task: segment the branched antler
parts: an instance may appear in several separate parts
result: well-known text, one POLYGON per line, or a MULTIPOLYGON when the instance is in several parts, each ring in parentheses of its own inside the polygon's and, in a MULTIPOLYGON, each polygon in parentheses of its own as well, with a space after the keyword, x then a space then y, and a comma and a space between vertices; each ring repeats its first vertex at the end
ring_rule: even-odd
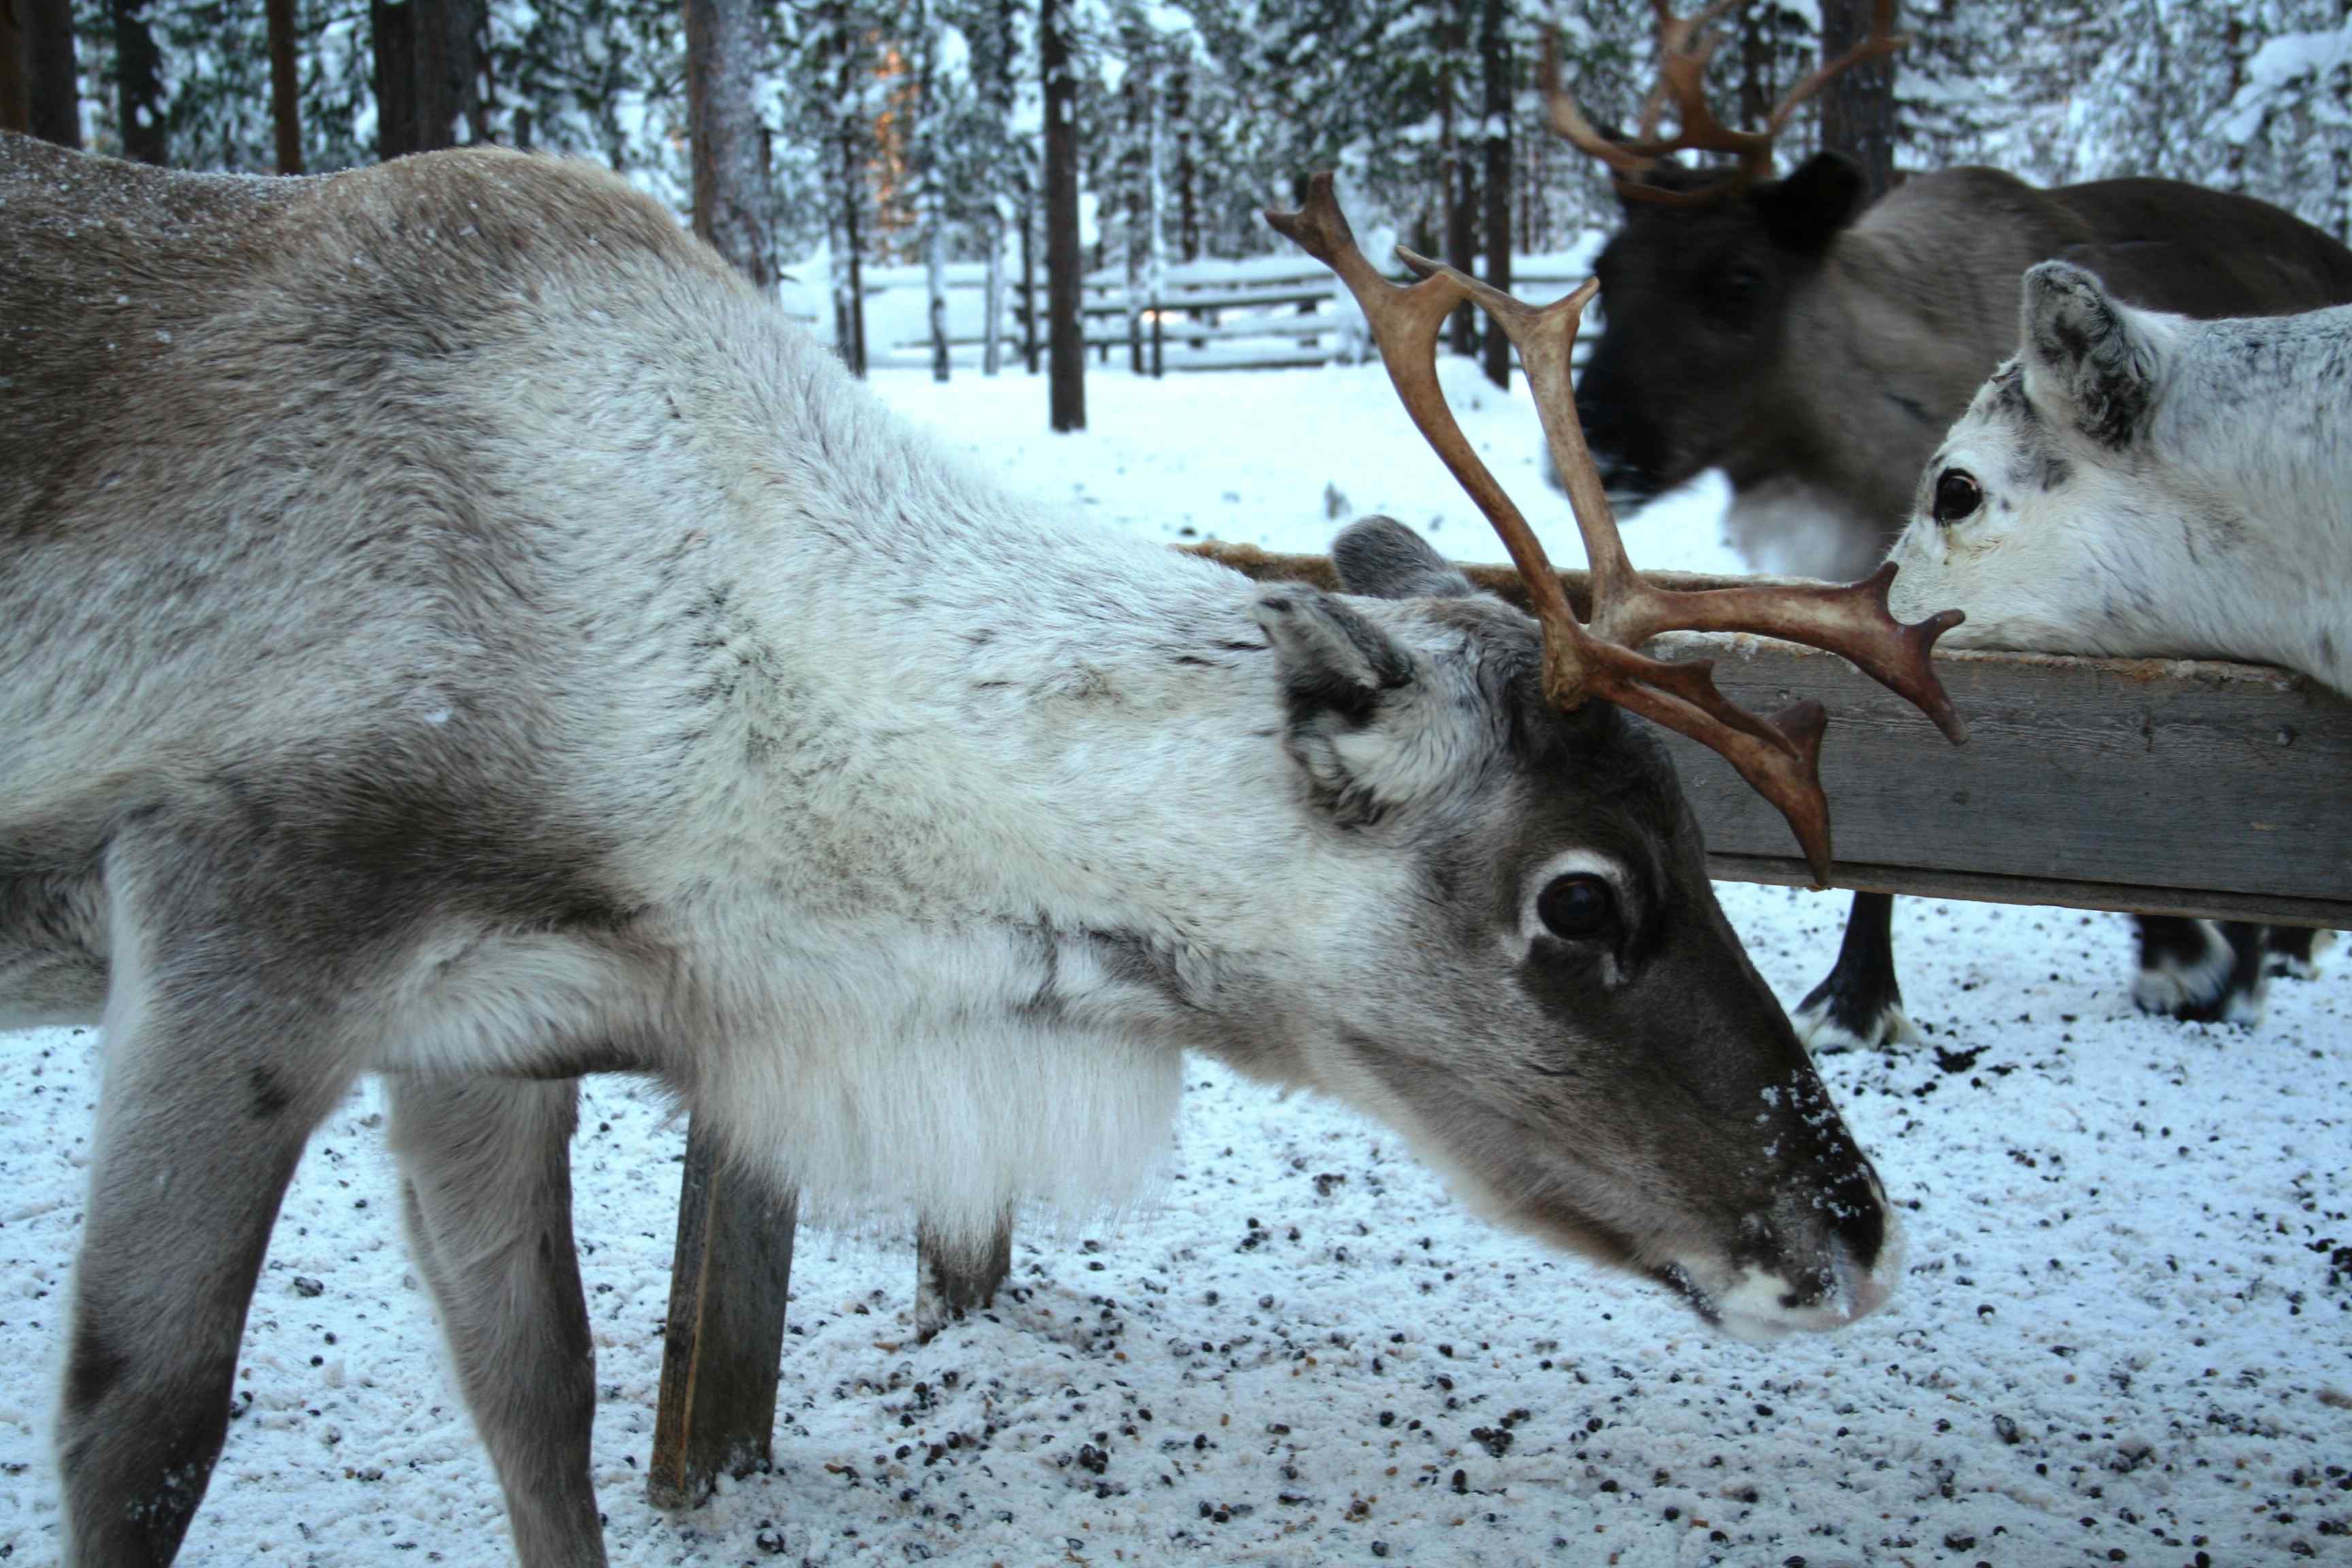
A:
POLYGON ((1895 0, 1876 0, 1868 34, 1833 60, 1825 61, 1794 86, 1772 110, 1760 131, 1739 131, 1723 124, 1706 100, 1704 78, 1722 37, 1712 28, 1740 0, 1717 0, 1692 16, 1675 16, 1669 0, 1652 0, 1657 22, 1658 80, 1647 96, 1634 137, 1613 139, 1594 127, 1559 79, 1557 38, 1548 37, 1539 81, 1555 132, 1609 167, 1619 192, 1629 198, 1670 205, 1709 200, 1770 176, 1775 142, 1797 110, 1833 79, 1861 63, 1892 53, 1909 40, 1893 33, 1895 0), (1737 164, 1726 179, 1696 191, 1675 190, 1640 178, 1682 150, 1717 153, 1735 157, 1737 164), (1660 126, 1667 99, 1672 98, 1678 121, 1674 135, 1661 138, 1660 126))
POLYGON ((1666 630, 1747 631, 1774 636, 1837 653, 1921 709, 1957 743, 1965 732, 1928 660, 1936 638, 1963 617, 1954 609, 1911 626, 1895 622, 1886 605, 1893 564, 1857 584, 1680 591, 1654 585, 1632 567, 1574 410, 1570 357, 1582 309, 1598 289, 1591 280, 1555 304, 1536 308, 1401 247, 1397 254, 1420 280, 1409 286, 1389 282, 1361 253, 1336 201, 1330 174, 1314 175, 1301 212, 1266 212, 1269 224, 1334 270, 1364 310, 1391 379, 1414 424, 1496 530, 1523 579, 1543 633, 1544 692, 1564 709, 1600 697, 1714 748, 1789 818, 1818 881, 1827 881, 1831 847, 1827 805, 1817 773, 1825 713, 1810 700, 1767 720, 1735 706, 1716 689, 1709 660, 1657 661, 1634 650, 1666 630), (1517 348, 1557 469, 1565 480, 1591 570, 1591 621, 1580 624, 1533 530, 1475 452, 1446 405, 1435 371, 1436 338, 1448 313, 1466 300, 1485 309, 1517 348))

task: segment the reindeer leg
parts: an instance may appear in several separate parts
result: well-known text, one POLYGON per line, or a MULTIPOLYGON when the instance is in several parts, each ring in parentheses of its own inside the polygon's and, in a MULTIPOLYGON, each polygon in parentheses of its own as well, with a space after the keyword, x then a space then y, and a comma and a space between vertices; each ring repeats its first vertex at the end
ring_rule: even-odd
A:
POLYGON ((2189 1022, 2226 1022, 2252 1026, 2261 1021, 2267 1002, 2263 927, 2244 922, 2219 922, 2167 917, 2136 916, 2141 963, 2131 992, 2139 1009, 2189 1022))
POLYGON ((527 1568, 600 1568, 606 1559, 590 1469, 590 1443, 594 1405, 593 1356, 572 1228, 569 1144, 575 1122, 577 1082, 392 1076, 386 1078, 410 1247, 437 1303, 443 1331, 473 1418, 492 1457, 506 1498, 517 1559, 527 1568))
POLYGON ((1916 1041, 1920 1037, 1904 1011, 1892 948, 1893 896, 1858 891, 1854 896, 1838 957, 1830 974, 1801 1001, 1792 1018, 1800 1038, 1814 1054, 1832 1054, 1844 1050, 1916 1041))
POLYGON ((954 1240, 920 1223, 918 1228, 918 1289, 915 1324, 917 1342, 927 1342, 950 1322, 970 1312, 987 1309, 1010 1270, 1013 1218, 1009 1211, 1000 1218, 992 1235, 976 1245, 954 1240))
POLYGON ((227 1427, 236 1360, 252 1290, 279 1205, 310 1131, 349 1087, 356 1072, 331 1049, 330 962, 306 957, 267 922, 285 910, 253 885, 238 886, 238 859, 149 821, 119 836, 107 865, 112 973, 104 1016, 104 1079, 76 1283, 65 1391, 56 1426, 68 1527, 67 1564, 114 1568, 170 1563, 203 1496, 227 1427))
POLYGON ((2308 980, 2317 977, 2317 956, 2333 944, 2336 933, 2317 928, 2273 926, 2265 928, 2266 973, 2272 976, 2308 980))

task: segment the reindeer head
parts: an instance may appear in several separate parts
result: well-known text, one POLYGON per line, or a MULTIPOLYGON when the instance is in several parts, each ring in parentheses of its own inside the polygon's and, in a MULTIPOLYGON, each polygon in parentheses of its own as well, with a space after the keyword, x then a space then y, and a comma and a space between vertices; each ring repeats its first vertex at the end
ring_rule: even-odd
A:
POLYGON ((1693 16, 1675 16, 1664 0, 1655 0, 1659 79, 1645 101, 1635 134, 1622 141, 1597 131, 1559 80, 1556 47, 1548 50, 1542 76, 1555 131, 1608 167, 1626 219, 1596 264, 1605 323, 1577 390, 1579 415, 1612 494, 1642 500, 1720 463, 1738 464, 1775 416, 1773 377, 1792 300, 1817 271, 1826 250, 1864 205, 1861 173, 1838 154, 1817 154, 1783 180, 1772 178, 1773 145, 1799 107, 1839 74, 1902 46, 1892 33, 1893 0, 1880 0, 1868 37, 1798 83, 1755 132, 1727 128, 1706 102, 1703 78, 1721 38, 1711 27, 1737 0, 1721 0, 1693 16), (1693 168, 1672 160, 1685 150, 1730 156, 1729 167, 1693 168), (1670 100, 1678 122, 1671 136, 1659 128, 1670 100))
POLYGON ((1363 984, 1380 1001, 1330 1033, 1314 1077, 1415 1133, 1421 1150, 1501 1216, 1667 1280, 1712 1317, 1744 1331, 1834 1326, 1874 1307, 1892 1285, 1892 1225, 1874 1173, 1843 1127, 1779 1005, 1748 963, 1714 900, 1700 837, 1659 748, 1627 714, 1647 717, 1714 747, 1786 814, 1820 877, 1829 870, 1829 817, 1815 770, 1825 715, 1811 703, 1769 720, 1738 710, 1716 690, 1706 661, 1660 662, 1636 650, 1664 629, 1758 630, 1838 651, 1925 709, 1958 740, 1958 725, 1927 659, 1950 615, 1898 626, 1884 607, 1887 574, 1853 585, 1667 591, 1639 576, 1626 557, 1566 395, 1576 320, 1593 286, 1538 310, 1402 249, 1417 285, 1389 284, 1357 249, 1326 174, 1314 177, 1305 210, 1268 220, 1337 272, 1362 306, 1409 415, 1502 535, 1535 610, 1534 621, 1483 599, 1409 531, 1383 521, 1358 526, 1334 550, 1342 586, 1398 607, 1275 594, 1260 616, 1286 668, 1295 754, 1333 803, 1410 795, 1402 780, 1431 773, 1486 779, 1471 809, 1422 814, 1389 829, 1411 833, 1433 889, 1384 953, 1411 955, 1363 984), (1526 521, 1466 442, 1438 392, 1433 353, 1441 322, 1465 299, 1479 303, 1517 344, 1591 562, 1590 619, 1580 619, 1526 521))
POLYGON ((2116 302, 2095 276, 2068 263, 2043 262, 2023 276, 2019 353, 1984 384, 1921 476, 1912 519, 1888 557, 1901 571, 1900 603, 1962 604, 1970 616, 1967 640, 1977 646, 2128 654, 2221 652, 2150 584, 2192 584, 2204 573, 2187 541, 2215 529, 2216 488, 2150 450, 2147 432, 2182 322, 2116 302))

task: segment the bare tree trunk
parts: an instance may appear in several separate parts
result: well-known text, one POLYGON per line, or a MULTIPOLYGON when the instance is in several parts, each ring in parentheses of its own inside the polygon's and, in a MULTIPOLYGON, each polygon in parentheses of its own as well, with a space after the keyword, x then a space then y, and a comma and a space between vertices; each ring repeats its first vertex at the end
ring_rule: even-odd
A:
POLYGON ((78 150, 81 145, 78 73, 71 0, 16 0, 24 34, 28 129, 33 136, 78 150))
POLYGON ((169 161, 160 54, 147 19, 148 0, 110 0, 116 54, 117 109, 124 157, 161 167, 169 161))
POLYGON ((1189 66, 1179 66, 1171 80, 1168 113, 1174 125, 1180 259, 1187 263, 1199 259, 1201 238, 1196 193, 1196 170, 1191 106, 1189 66))
POLYGON ((989 253, 986 259, 983 292, 982 365, 984 376, 995 376, 1001 373, 1003 354, 1002 316, 1004 294, 1003 257, 1007 225, 1000 204, 992 212, 989 224, 989 253))
POLYGON ((22 11, 26 0, 0 0, 0 131, 28 132, 30 120, 25 25, 22 11))
MULTIPOLYGON (((1457 123, 1457 108, 1467 50, 1469 8, 1475 0, 1440 0, 1446 6, 1440 44, 1444 55, 1442 135, 1447 184, 1445 255, 1447 263, 1466 273, 1475 268, 1476 217, 1475 179, 1465 137, 1457 123)), ((1465 302, 1450 315, 1447 338, 1449 352, 1468 357, 1475 353, 1476 321, 1475 310, 1465 302)))
POLYGON ((295 0, 267 0, 267 23, 271 71, 271 94, 277 171, 281 174, 299 174, 302 169, 295 0))
POLYGON ((1050 424, 1056 433, 1082 429, 1086 426, 1080 243, 1078 222, 1078 160, 1075 118, 1076 92, 1063 0, 1039 0, 1039 37, 1045 122, 1045 219, 1050 327, 1048 346, 1050 424))
MULTIPOLYGON (((1868 199, 1874 200, 1892 187, 1897 121, 1894 87, 1895 68, 1892 58, 1882 58, 1855 66, 1831 81, 1822 93, 1822 148, 1851 157, 1864 172, 1868 199)), ((1833 58, 1867 35, 1873 0, 1822 0, 1821 48, 1823 60, 1833 58)))
POLYGON ((470 139, 479 140, 481 34, 485 15, 482 0, 370 0, 374 43, 379 155, 382 159, 455 146, 461 121, 470 139))
POLYGON ((1020 239, 1022 282, 1024 351, 1026 374, 1033 376, 1038 374, 1040 347, 1036 298, 1034 234, 1036 222, 1034 201, 1024 197, 1020 216, 1021 232, 1020 239))
MULTIPOLYGON (((1511 280, 1511 201, 1512 142, 1509 132, 1513 93, 1513 59, 1506 26, 1506 0, 1482 0, 1481 42, 1485 127, 1485 193, 1486 280, 1499 291, 1508 292, 1511 280)), ((1512 351, 1507 333, 1490 329, 1484 337, 1484 370, 1494 385, 1508 389, 1512 351)))
POLYGON ((773 214, 754 89, 763 38, 756 0, 685 0, 688 93, 692 163, 694 230, 765 293, 777 280, 773 214))

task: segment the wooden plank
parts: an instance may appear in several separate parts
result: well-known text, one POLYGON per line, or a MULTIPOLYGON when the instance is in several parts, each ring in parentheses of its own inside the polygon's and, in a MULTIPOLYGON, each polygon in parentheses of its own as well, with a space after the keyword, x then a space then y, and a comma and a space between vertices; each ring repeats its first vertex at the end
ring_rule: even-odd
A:
MULTIPOLYGON (((1712 654, 1719 689, 1740 706, 1769 712, 1801 698, 1818 698, 1832 715, 1822 766, 1838 856, 1856 866, 2337 904, 2352 902, 2352 705, 2301 679, 2270 668, 2210 661, 2118 660, 1971 651, 1938 657, 1938 671, 1970 733, 1965 747, 1948 746, 1916 710, 1835 657, 1758 637, 1685 635, 1659 640, 1669 655, 1712 654)), ((1713 850, 1727 856, 1786 858, 1793 849, 1786 822, 1712 752, 1672 736, 1678 769, 1713 850)))
MULTIPOLYGON (((2275 895, 2223 893, 2099 882, 2072 882, 1860 864, 1840 860, 1833 870, 1835 889, 1978 901, 2263 922, 2340 930, 2352 929, 2352 901, 2295 900, 2275 895)), ((1709 869, 1715 879, 1796 887, 1811 887, 1810 870, 1798 856, 1751 856, 1709 852, 1709 869)))
POLYGON ((721 1471, 740 1477, 770 1461, 798 1194, 778 1194, 723 1163, 698 1118, 689 1125, 647 1495, 654 1507, 688 1507, 707 1497, 721 1471))
MULTIPOLYGON (((2344 925, 2352 907, 2352 703, 2278 668, 2215 661, 2124 660, 1972 651, 1938 654, 1937 668, 1971 734, 1966 746, 1949 747, 1916 710, 1835 657, 1757 637, 1682 635, 1661 639, 1657 652, 1716 658, 1717 685, 1735 703, 1767 713, 1811 696, 1832 715, 1822 762, 1839 861, 1834 884, 1885 891, 2344 925)), ((1786 822, 1711 752, 1663 731, 1717 866, 1726 878, 1801 883, 1806 879, 1786 822)), ((1259 577, 1335 584, 1328 561, 1217 543, 1198 550, 1259 577)), ((1524 595, 1508 567, 1465 567, 1480 585, 1518 603, 1524 595)), ((1702 587, 1736 580, 1659 573, 1667 585, 1702 587)), ((1590 603, 1583 573, 1561 574, 1581 614, 1590 603)))

